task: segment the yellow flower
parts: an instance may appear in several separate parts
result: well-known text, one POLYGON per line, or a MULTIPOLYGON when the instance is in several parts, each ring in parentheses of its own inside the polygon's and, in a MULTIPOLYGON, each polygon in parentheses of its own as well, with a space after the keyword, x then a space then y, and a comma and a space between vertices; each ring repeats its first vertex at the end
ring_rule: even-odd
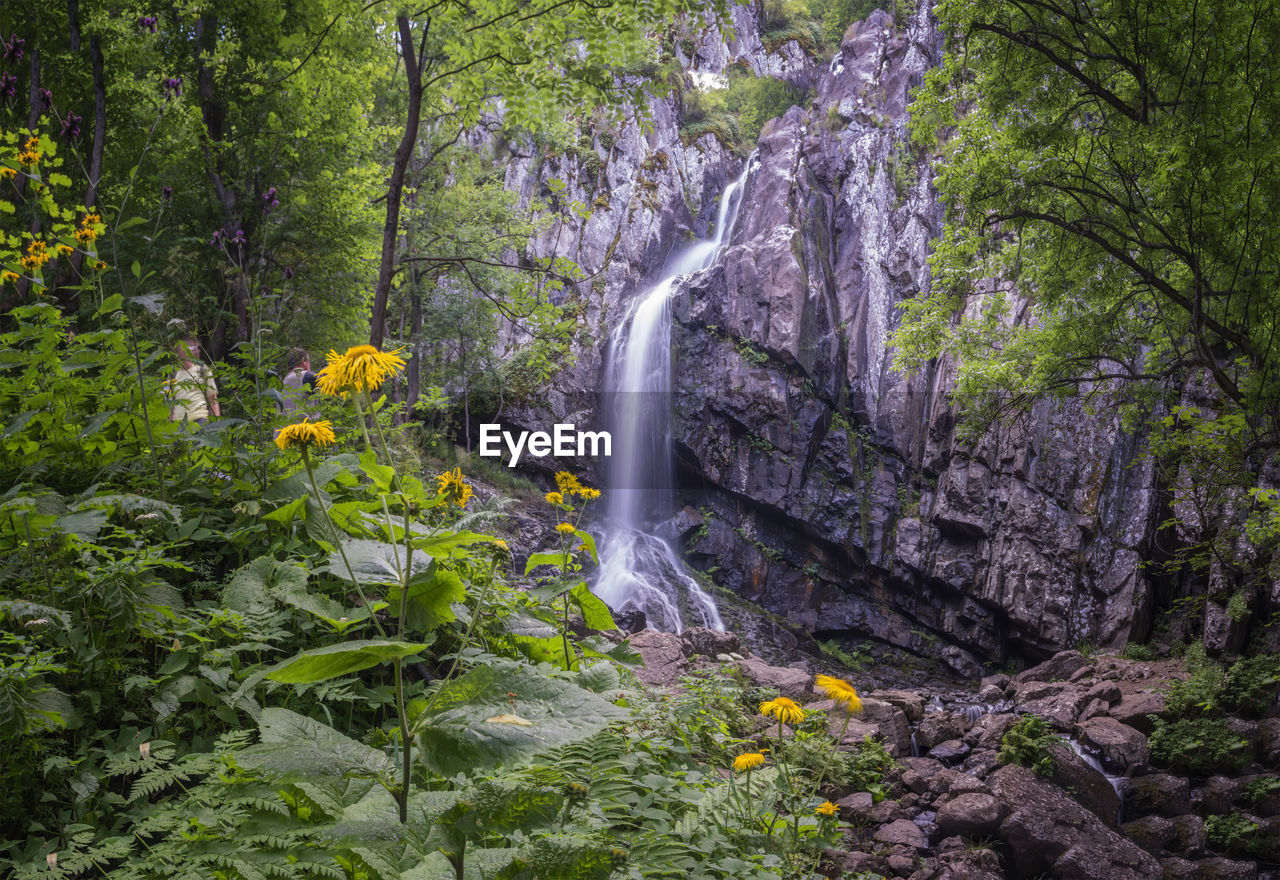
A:
POLYGON ((829 801, 824 801, 822 804, 815 808, 814 812, 820 816, 831 817, 835 816, 838 808, 835 804, 829 801))
POLYGON ((0 177, 13 178, 17 176, 17 170, 11 167, 0 167, 0 177))
POLYGON ((383 352, 369 344, 350 347, 342 356, 332 349, 328 356, 328 365, 317 374, 317 383, 322 393, 334 396, 352 391, 365 392, 379 388, 389 378, 400 372, 405 366, 405 361, 399 355, 403 348, 392 352, 383 352))
POLYGON ((850 714, 856 714, 862 711, 862 704, 854 686, 839 678, 821 674, 815 677, 815 684, 827 697, 846 709, 850 714))
POLYGON ((564 522, 560 522, 556 527, 556 530, 565 534, 573 534, 576 530, 572 524, 564 522))
POLYGON ((70 254, 75 250, 71 247, 66 245, 60 245, 56 249, 60 256, 65 256, 70 254))
POLYGON ((19 153, 18 158, 19 163, 26 167, 34 167, 39 161, 39 153, 31 150, 27 150, 19 153))
POLYGON ((458 467, 435 476, 438 485, 437 494, 446 497, 447 501, 455 504, 460 507, 465 507, 473 493, 472 487, 465 482, 461 469, 458 467))
POLYGON ((325 420, 312 423, 304 418, 302 422, 287 426, 281 429, 274 440, 281 451, 292 448, 301 450, 311 446, 323 447, 334 443, 336 438, 330 421, 325 420))
POLYGON ((24 146, 24 150, 33 152, 38 151, 40 142, 38 137, 34 136, 29 136, 24 146))
POLYGON ((580 487, 577 493, 587 500, 595 500, 601 498, 601 492, 597 489, 585 487, 580 487))
POLYGON ((734 772, 747 772, 761 766, 765 760, 764 754, 757 752, 741 754, 734 759, 732 767, 734 772))
POLYGON ((93 213, 89 213, 82 217, 80 225, 74 234, 74 238, 82 244, 92 244, 100 234, 101 219, 100 215, 93 213))
POLYGON ((546 501, 553 504, 564 504, 564 496, 559 492, 548 492, 545 497, 546 501))
POLYGON ((498 538, 494 543, 499 548, 504 551, 509 552, 509 547, 506 541, 498 538))
POLYGON ((20 279, 20 274, 9 271, 7 271, 0 275, 0 281, 7 282, 16 282, 20 279))
POLYGON ((562 471, 556 474, 556 485, 563 495, 575 495, 582 487, 577 478, 567 471, 562 471))
POLYGON ((19 259, 19 264, 25 269, 32 271, 40 270, 53 256, 48 252, 46 242, 39 240, 34 240, 29 244, 26 255, 19 259))
POLYGON ((805 714, 798 704, 786 697, 779 697, 774 700, 762 703, 759 707, 761 714, 774 717, 783 723, 790 724, 798 723, 804 719, 805 714))

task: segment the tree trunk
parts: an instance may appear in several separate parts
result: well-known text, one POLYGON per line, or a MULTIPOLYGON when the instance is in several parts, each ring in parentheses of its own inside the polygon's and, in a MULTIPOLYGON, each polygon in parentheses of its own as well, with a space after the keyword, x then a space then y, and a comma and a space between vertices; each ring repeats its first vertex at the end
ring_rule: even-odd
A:
POLYGON ((380 265, 370 325, 370 344, 380 348, 384 341, 386 312, 389 293, 396 266, 395 261, 404 178, 418 138, 423 88, 420 60, 414 46, 413 34, 408 17, 401 15, 396 18, 409 92, 407 117, 403 134, 395 155, 388 186, 380 265))

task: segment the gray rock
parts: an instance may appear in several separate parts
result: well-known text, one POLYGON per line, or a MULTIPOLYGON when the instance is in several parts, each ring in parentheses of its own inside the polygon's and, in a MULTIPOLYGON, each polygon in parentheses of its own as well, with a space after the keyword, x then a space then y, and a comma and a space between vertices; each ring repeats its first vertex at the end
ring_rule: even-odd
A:
POLYGON ((1114 827, 1120 811, 1121 801, 1112 785, 1104 776, 1066 745, 1055 744, 1048 748, 1054 764, 1053 781, 1068 792, 1078 802, 1109 826, 1114 827))
POLYGON ((1077 734, 1082 744, 1098 753, 1105 768, 1114 773, 1122 773, 1132 765, 1145 765, 1149 760, 1150 755, 1146 736, 1137 730, 1109 717, 1094 717, 1077 726, 1077 734))
POLYGON ((1149 815, 1172 817, 1190 813, 1192 808, 1189 783, 1187 779, 1165 774, 1153 774, 1128 780, 1124 790, 1124 812, 1126 817, 1133 818, 1149 815))
POLYGON ((1208 779, 1198 793, 1202 810, 1208 813, 1221 814, 1235 812, 1237 808, 1237 801, 1241 798, 1243 786, 1239 781, 1222 776, 1213 776, 1208 779))
POLYGON ((1009 849, 1010 866, 1017 876, 1033 876, 1044 873, 1066 880, 1154 880, 1162 875, 1160 865, 1140 847, 1111 830, 1093 814, 1079 805, 1058 788, 1025 768, 1009 765, 998 770, 989 780, 994 794, 1007 812, 997 834, 1009 849))
POLYGON ((856 792, 838 800, 837 805, 840 817, 845 821, 857 824, 862 824, 870 820, 875 804, 873 795, 867 792, 856 792))
POLYGON ((911 880, 1003 880, 1004 876, 998 855, 989 849, 957 849, 949 852, 943 852, 935 858, 927 860, 922 868, 911 876, 911 880))
POLYGON ((961 762, 971 753, 971 747, 958 739, 953 739, 939 744, 930 750, 929 757, 939 761, 946 765, 953 765, 961 762))
POLYGON ((874 835, 874 839, 879 842, 890 845, 899 845, 919 849, 927 848, 927 840, 922 830, 916 823, 909 819, 898 819, 878 828, 874 835))
POLYGON ((946 835, 955 834, 970 837, 981 837, 993 833, 999 825, 1001 818, 1001 804, 991 795, 977 793, 959 794, 949 800, 939 808, 936 819, 940 832, 946 835))
POLYGON ((1166 850, 1171 848, 1170 843, 1175 840, 1177 832, 1172 820, 1158 816, 1148 816, 1120 825, 1118 830, 1151 854, 1158 857, 1166 854, 1166 850))
POLYGON ((1037 681, 1038 682, 1066 681, 1079 670, 1089 665, 1089 661, 1078 651, 1071 650, 1057 652, 1051 659, 1020 673, 1013 678, 1014 683, 1037 681))
POLYGON ((1206 834, 1204 820, 1196 815, 1190 814, 1174 817, 1170 821, 1173 827, 1174 837, 1169 845, 1170 849, 1187 855, 1196 856, 1200 855, 1206 844, 1206 834))
POLYGON ((902 711, 910 723, 920 722, 924 714, 925 697, 917 692, 901 690, 877 690, 867 695, 874 699, 889 703, 902 711))
POLYGON ((1167 717, 1166 701, 1163 695, 1130 682, 1120 683, 1122 694, 1120 700, 1109 708, 1111 717, 1148 735, 1153 731, 1153 724, 1150 718, 1151 714, 1163 718, 1167 717))
POLYGON ((750 681, 761 687, 777 690, 779 694, 798 701, 810 694, 811 677, 809 673, 802 669, 772 666, 757 657, 749 657, 737 663, 750 681))
POLYGON ((1217 857, 1202 859, 1193 863, 1194 873, 1190 876, 1197 880, 1257 880, 1258 874, 1256 862, 1250 861, 1237 861, 1217 857))
POLYGON ((916 742, 921 749, 926 751, 939 743, 948 740, 961 738, 970 726, 964 717, 951 712, 931 712, 920 721, 915 730, 916 742))
POLYGON ((635 669, 635 673, 640 680, 649 686, 670 686, 678 683, 680 678, 688 669, 688 662, 683 650, 683 645, 679 636, 650 630, 644 630, 630 637, 630 643, 641 655, 644 661, 644 665, 635 669))
POLYGON ((688 656, 699 655, 713 657, 722 654, 730 654, 739 650, 740 646, 738 637, 732 633, 714 630, 703 627, 693 627, 684 631, 680 636, 684 652, 688 656))

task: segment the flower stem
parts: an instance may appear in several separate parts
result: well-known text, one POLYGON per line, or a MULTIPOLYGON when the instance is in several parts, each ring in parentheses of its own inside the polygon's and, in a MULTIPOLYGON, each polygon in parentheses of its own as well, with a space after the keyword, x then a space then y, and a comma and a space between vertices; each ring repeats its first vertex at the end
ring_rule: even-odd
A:
POLYGON ((316 482, 312 465, 307 447, 303 445, 301 452, 305 468, 307 472, 313 493, 329 527, 333 542, 337 548, 352 582, 364 605, 369 612, 371 620, 381 636, 386 639, 386 632, 377 618, 375 609, 366 596, 356 576, 347 556, 336 525, 330 515, 316 482))

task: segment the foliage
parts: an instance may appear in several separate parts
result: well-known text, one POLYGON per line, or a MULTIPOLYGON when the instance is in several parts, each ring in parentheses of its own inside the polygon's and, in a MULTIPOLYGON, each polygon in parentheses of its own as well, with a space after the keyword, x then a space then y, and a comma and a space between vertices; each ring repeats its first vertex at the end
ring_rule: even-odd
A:
POLYGON ((811 92, 772 77, 758 77, 737 65, 728 68, 726 87, 687 91, 684 96, 684 112, 681 136, 686 145, 709 133, 715 134, 725 145, 745 153, 753 149, 765 123, 784 114, 791 106, 805 104, 812 98, 811 92))
POLYGON ((1205 829, 1207 840, 1211 846, 1219 851, 1239 855, 1256 855, 1266 851, 1266 843, 1258 836, 1259 824, 1239 813, 1227 813, 1208 816, 1205 821, 1205 829))
POLYGON ((1055 771, 1055 762, 1049 750, 1051 746, 1059 741, 1045 720, 1035 715, 1024 715, 1006 731, 1002 738, 997 758, 1003 764, 1013 763, 1031 769, 1040 776, 1051 777, 1055 771))
POLYGON ((1152 757, 1158 762, 1175 770, 1201 775, 1238 770, 1250 759, 1253 748, 1247 739, 1232 731, 1226 719, 1221 717, 1184 718, 1172 721, 1167 721, 1153 717, 1154 729, 1149 739, 1152 757))

